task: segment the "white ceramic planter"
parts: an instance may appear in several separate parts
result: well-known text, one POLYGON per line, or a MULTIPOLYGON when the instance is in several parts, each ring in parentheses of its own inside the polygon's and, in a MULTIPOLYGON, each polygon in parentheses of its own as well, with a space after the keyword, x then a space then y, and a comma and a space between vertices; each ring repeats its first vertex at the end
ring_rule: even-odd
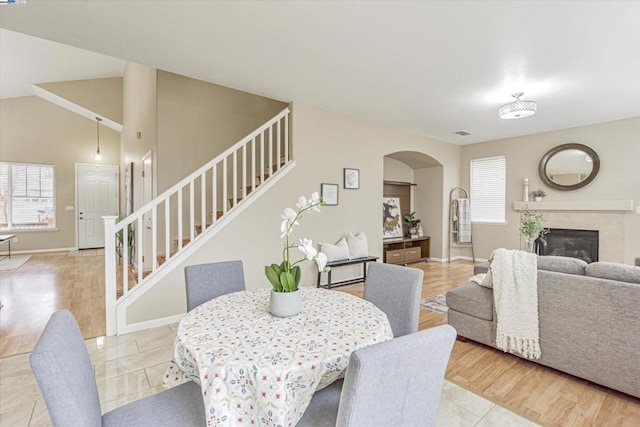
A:
POLYGON ((300 313, 302 306, 301 294, 300 290, 293 292, 276 292, 272 289, 270 294, 269 309, 270 313, 278 317, 289 317, 294 316, 300 313))

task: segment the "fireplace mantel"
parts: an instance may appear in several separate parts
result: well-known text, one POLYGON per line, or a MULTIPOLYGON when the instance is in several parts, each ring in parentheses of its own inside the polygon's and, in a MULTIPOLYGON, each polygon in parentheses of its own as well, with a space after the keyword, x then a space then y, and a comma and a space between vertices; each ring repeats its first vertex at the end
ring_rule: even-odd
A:
POLYGON ((541 211, 586 211, 597 212, 604 211, 633 212, 633 200, 600 200, 598 201, 545 201, 537 202, 533 201, 527 202, 516 201, 513 205, 514 210, 521 211, 527 205, 530 210, 541 211))

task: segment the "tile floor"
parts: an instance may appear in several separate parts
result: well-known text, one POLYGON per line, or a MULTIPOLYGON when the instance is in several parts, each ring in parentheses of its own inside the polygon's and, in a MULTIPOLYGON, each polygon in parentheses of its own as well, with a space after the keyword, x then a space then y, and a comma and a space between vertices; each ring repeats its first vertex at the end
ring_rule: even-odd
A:
MULTIPOLYGON (((99 337, 86 340, 86 345, 93 362, 103 411, 108 411, 127 403, 163 390, 163 375, 173 355, 173 346, 176 324, 116 337, 99 337)), ((0 425, 20 427, 25 426, 51 426, 48 414, 28 364, 29 353, 0 359, 0 425)), ((500 406, 446 380, 437 418, 437 425, 446 427, 467 426, 490 427, 535 426, 536 424, 500 406)))

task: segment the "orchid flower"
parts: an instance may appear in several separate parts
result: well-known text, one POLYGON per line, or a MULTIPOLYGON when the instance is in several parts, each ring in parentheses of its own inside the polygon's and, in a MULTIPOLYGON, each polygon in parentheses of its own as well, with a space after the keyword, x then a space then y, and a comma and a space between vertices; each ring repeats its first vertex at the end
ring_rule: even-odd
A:
POLYGON ((307 200, 304 196, 300 196, 297 203, 296 202, 296 207, 299 209, 304 209, 308 207, 307 200))
POLYGON ((305 238, 304 239, 300 239, 301 246, 298 246, 298 249, 305 254, 307 260, 313 260, 318 254, 318 252, 313 246, 312 240, 305 238))
POLYGON ((318 267, 318 272, 323 272, 325 269, 328 262, 328 260, 327 256, 323 252, 319 252, 316 257, 315 261, 318 267))
POLYGON ((314 192, 311 196, 310 205, 311 205, 313 210, 317 212, 320 212, 319 205, 322 204, 322 200, 321 200, 318 192, 314 192))
POLYGON ((281 224, 281 234, 280 238, 282 238, 286 235, 290 233, 293 225, 299 225, 299 222, 297 220, 299 213, 290 208, 286 207, 281 216, 283 220, 281 224))

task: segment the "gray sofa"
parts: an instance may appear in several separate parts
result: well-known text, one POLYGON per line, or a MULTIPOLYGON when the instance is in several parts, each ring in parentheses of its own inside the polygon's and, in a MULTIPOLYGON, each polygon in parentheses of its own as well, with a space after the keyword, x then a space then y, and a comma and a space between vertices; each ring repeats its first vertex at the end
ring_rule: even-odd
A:
MULTIPOLYGON (((579 259, 541 255, 538 259, 538 299, 540 344, 542 357, 535 362, 622 392, 640 398, 640 280, 640 267, 612 263, 596 262, 589 264, 579 259)), ((455 327, 460 336, 494 347, 495 327, 494 323, 493 290, 469 281, 447 293, 448 323, 455 327)), ((475 266, 475 274, 486 272, 488 263, 475 266)))

